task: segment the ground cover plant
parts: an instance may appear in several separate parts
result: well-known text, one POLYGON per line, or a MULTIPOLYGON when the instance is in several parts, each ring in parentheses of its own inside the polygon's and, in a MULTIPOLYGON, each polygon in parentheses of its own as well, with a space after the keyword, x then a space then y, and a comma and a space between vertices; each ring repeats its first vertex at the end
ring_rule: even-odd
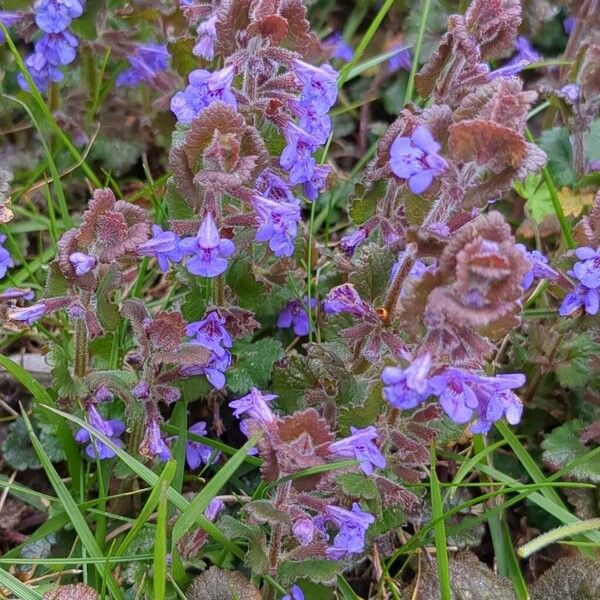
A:
POLYGON ((0 598, 68 600, 385 599, 600 599, 600 331, 600 7, 596 0, 383 0, 181 0, 174 2, 91 0, 5 0, 0 21, 0 598))

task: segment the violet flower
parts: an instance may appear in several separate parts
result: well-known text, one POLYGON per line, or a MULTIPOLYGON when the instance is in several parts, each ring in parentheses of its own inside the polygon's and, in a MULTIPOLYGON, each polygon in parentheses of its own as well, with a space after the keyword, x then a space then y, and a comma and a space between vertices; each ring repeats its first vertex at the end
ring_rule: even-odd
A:
POLYGON ((309 517, 302 517, 295 521, 292 526, 292 532, 301 545, 305 546, 311 543, 314 538, 316 530, 314 523, 309 517))
POLYGON ((3 234, 0 234, 0 279, 3 279, 6 275, 8 269, 14 267, 14 262, 8 250, 3 246, 7 239, 7 236, 3 234))
POLYGON ((261 196, 277 201, 286 202, 293 202, 297 201, 292 192, 288 183, 272 171, 266 168, 256 179, 256 188, 261 196))
POLYGON ((577 20, 577 19, 573 17, 569 17, 564 20, 563 25, 566 35, 570 35, 576 24, 577 20))
POLYGON ((403 70, 409 72, 411 71, 413 58, 411 49, 409 47, 405 47, 398 45, 391 49, 398 51, 388 59, 388 68, 390 73, 393 73, 399 70, 403 70))
POLYGON ((231 348, 233 344, 233 340, 224 326, 226 319, 220 315, 218 311, 212 310, 202 320, 189 323, 186 327, 186 335, 192 337, 192 343, 201 345, 210 350, 217 356, 223 356, 226 352, 225 348, 231 348))
MULTIPOLYGON (((294 334, 300 337, 308 335, 310 331, 309 318, 306 308, 306 304, 309 298, 305 297, 303 303, 299 300, 292 300, 287 303, 278 315, 277 327, 283 329, 293 326, 294 334)), ((309 303, 311 308, 315 308, 317 304, 316 298, 311 298, 309 303)))
POLYGON ((197 29, 198 40, 192 51, 193 54, 206 60, 213 60, 215 53, 215 48, 214 48, 217 35, 216 29, 217 15, 213 14, 199 25, 197 29))
POLYGON ((36 23, 41 30, 47 33, 57 33, 65 31, 71 24, 72 20, 81 16, 83 12, 83 4, 78 0, 37 0, 33 6, 35 13, 35 19, 36 23))
MULTIPOLYGON (((35 52, 26 58, 25 63, 33 81, 38 88, 44 92, 52 82, 59 82, 64 79, 64 75, 56 65, 51 64, 45 56, 39 53, 35 52)), ((18 73, 17 79, 20 87, 25 91, 29 91, 28 83, 22 73, 18 73)))
POLYGON ((69 31, 65 30, 57 33, 48 33, 38 40, 35 44, 35 53, 42 55, 47 60, 50 65, 58 66, 59 65, 67 65, 75 60, 79 43, 78 38, 69 31))
POLYGON ((564 299, 559 310, 560 316, 565 316, 569 315, 582 306, 588 315, 596 315, 600 308, 600 252, 588 247, 577 248, 575 253, 579 261, 575 263, 571 271, 566 272, 580 282, 574 291, 567 294, 564 299))
POLYGON ((293 202, 277 202, 255 194, 253 201, 258 227, 255 237, 256 242, 269 242, 269 247, 276 257, 292 256, 294 249, 294 241, 297 234, 298 224, 301 218, 300 209, 300 204, 295 198, 293 202))
POLYGON ((147 83, 152 83, 155 78, 159 73, 168 69, 170 56, 165 44, 148 43, 143 45, 139 45, 135 48, 134 52, 127 57, 130 67, 120 73, 115 82, 117 86, 135 86, 142 82, 147 83))
POLYGON ((316 109, 315 105, 302 102, 292 102, 291 108, 295 116, 299 117, 299 121, 298 126, 308 134, 314 138, 320 144, 325 144, 331 132, 331 118, 326 114, 320 114, 316 109))
POLYGON ((149 418, 146 424, 145 434, 138 451, 144 456, 151 457, 155 457, 163 461, 168 461, 171 457, 171 453, 169 448, 162 437, 158 420, 154 418, 149 418))
POLYGON ((192 257, 187 260, 186 267, 190 274, 207 277, 215 277, 223 273, 227 269, 228 263, 227 258, 235 252, 235 246, 232 240, 219 237, 219 231, 211 213, 207 213, 202 222, 196 236, 182 239, 179 243, 179 249, 192 257))
POLYGON ((385 458, 374 442, 378 437, 377 428, 371 426, 361 429, 350 427, 352 435, 348 437, 330 444, 329 449, 335 455, 346 458, 355 458, 359 463, 360 469, 368 476, 373 473, 374 468, 384 468, 386 464, 385 458))
POLYGON ((516 38, 514 46, 517 53, 504 65, 506 66, 520 64, 524 62, 527 64, 538 62, 542 58, 539 52, 534 49, 527 37, 521 35, 516 38))
POLYGON ((74 252, 69 255, 69 261, 73 267, 77 276, 82 276, 92 271, 96 266, 98 261, 96 257, 80 252, 74 252))
MULTIPOLYGON (((209 446, 199 442, 188 439, 186 449, 186 461, 190 470, 196 470, 202 464, 211 464, 216 462, 220 456, 220 452, 216 452, 209 446)), ((199 436, 206 437, 207 431, 205 421, 200 421, 190 427, 188 432, 199 436)))
POLYGON ((6 302, 16 300, 32 300, 35 296, 34 292, 29 288, 6 288, 0 292, 0 302, 6 302))
POLYGON ((223 501, 217 498, 213 498, 209 503, 204 511, 204 515, 210 522, 215 522, 219 514, 225 507, 223 501))
POLYGON ((434 140, 429 130, 424 125, 418 125, 409 137, 398 136, 393 143, 390 150, 390 163, 392 171, 397 177, 408 180, 409 189, 415 194, 420 194, 428 189, 432 183, 434 178, 444 172, 448 165, 444 158, 438 154, 441 148, 440 144, 434 140))
MULTIPOLYGON (((90 427, 108 437, 113 444, 119 448, 123 447, 123 443, 119 438, 125 431, 125 424, 119 420, 104 420, 93 404, 87 408, 88 420, 90 427)), ((87 444, 85 451, 86 455, 90 458, 103 460, 112 458, 116 455, 113 450, 101 441, 95 438, 92 441, 92 436, 86 428, 80 428, 75 435, 75 440, 81 444, 87 444)))
POLYGON ((580 86, 574 83, 570 83, 562 87, 560 90, 561 93, 566 100, 571 103, 574 104, 579 101, 581 94, 580 86))
POLYGON ((316 165, 316 160, 312 155, 318 146, 317 140, 302 129, 293 123, 287 123, 284 130, 284 134, 287 144, 282 153, 280 159, 280 163, 281 167, 289 172, 290 181, 293 185, 311 181, 316 165))
POLYGON ((292 66, 294 73, 303 86, 301 101, 312 105, 318 114, 325 115, 336 102, 338 93, 338 72, 326 63, 319 67, 307 63, 298 59, 292 59, 292 66))
POLYGON ((224 389, 226 382, 225 372, 231 367, 232 357, 230 352, 225 351, 223 355, 218 355, 213 352, 212 356, 207 364, 203 365, 188 365, 182 368, 181 373, 184 376, 205 375, 210 384, 216 389, 224 389))
POLYGON ((219 71, 211 72, 200 69, 192 71, 188 76, 189 84, 186 89, 175 94, 171 101, 170 107, 180 123, 188 124, 201 113, 203 109, 216 101, 220 101, 237 109, 237 102, 235 96, 231 90, 231 86, 235 75, 235 70, 233 66, 228 66, 219 71))
POLYGON ((156 259, 160 269, 164 274, 169 270, 169 261, 176 263, 180 262, 183 257, 183 252, 179 246, 180 239, 173 231, 163 231, 161 227, 156 224, 152 226, 152 233, 153 237, 147 241, 138 245, 136 250, 138 255, 154 257, 156 259))
MULTIPOLYGON (((23 19, 23 14, 18 12, 6 11, 0 11, 0 21, 7 29, 16 25, 23 19)), ((4 43, 5 39, 3 31, 0 30, 0 44, 4 43)))
POLYGON ((239 419, 244 414, 253 419, 265 424, 275 421, 276 417, 268 404, 279 396, 268 393, 264 393, 254 387, 247 395, 233 401, 229 402, 230 408, 234 409, 233 416, 239 419))
POLYGON ((42 301, 27 307, 17 307, 10 309, 8 315, 9 319, 16 321, 23 322, 29 325, 32 324, 48 313, 48 307, 42 301))
POLYGON ((342 33, 338 31, 335 31, 322 40, 322 44, 323 48, 331 53, 332 58, 337 58, 346 62, 351 61, 354 55, 354 51, 351 45, 343 39, 342 33))
POLYGON ((377 317, 370 305, 361 299, 358 293, 352 284, 347 283, 335 287, 330 290, 323 302, 324 313, 331 314, 347 313, 360 318, 371 317, 377 317))
POLYGON ((282 600, 305 600, 305 596, 301 589, 298 585, 293 585, 290 589, 289 593, 282 597, 282 600))
POLYGON ((333 541, 333 546, 326 549, 326 553, 329 558, 336 560, 340 560, 350 555, 363 552, 365 547, 365 536, 369 527, 375 520, 374 516, 361 510, 359 505, 355 502, 352 507, 351 511, 332 505, 326 507, 325 519, 334 523, 339 529, 339 530, 333 541))
POLYGON ((327 179, 331 170, 330 165, 316 165, 309 180, 303 183, 304 193, 308 200, 313 201, 317 199, 319 193, 325 189, 327 184, 327 179))
POLYGON ((383 389, 383 395, 386 401, 393 406, 400 409, 411 409, 416 407, 426 400, 430 394, 428 382, 428 375, 431 368, 432 362, 430 354, 426 353, 415 358, 411 364, 404 370, 397 367, 384 367, 381 378, 385 385, 383 389))
POLYGON ((548 263, 547 257, 537 250, 530 251, 522 244, 515 245, 522 251, 530 262, 532 266, 531 270, 524 276, 521 284, 524 290, 528 290, 536 279, 546 279, 554 282, 559 276, 559 272, 552 268, 548 263))
POLYGON ((367 235, 365 228, 362 227, 344 236, 340 239, 339 246, 342 251, 349 256, 353 255, 357 247, 366 239, 367 235))

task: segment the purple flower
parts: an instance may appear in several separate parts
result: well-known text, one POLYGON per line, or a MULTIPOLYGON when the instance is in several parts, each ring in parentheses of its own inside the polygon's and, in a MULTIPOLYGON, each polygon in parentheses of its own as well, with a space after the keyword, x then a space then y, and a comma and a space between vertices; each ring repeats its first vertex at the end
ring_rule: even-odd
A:
POLYGON ((540 252, 536 250, 530 251, 522 244, 515 245, 522 251, 530 262, 532 266, 531 270, 524 276, 521 284, 524 290, 528 290, 536 279, 546 279, 554 282, 559 276, 559 272, 548 265, 548 259, 540 252))
POLYGON ((48 308, 44 302, 42 301, 27 307, 16 307, 10 310, 8 316, 12 320, 26 323, 30 325, 48 313, 48 308))
POLYGON ((219 514, 224 508, 224 502, 217 498, 213 498, 209 503, 204 512, 205 517, 212 522, 216 521, 219 514))
POLYGON ((292 202, 296 200, 288 184, 280 177, 270 170, 266 169, 256 178, 256 188, 261 196, 277 201, 292 202))
MULTIPOLYGON (((422 277, 426 272, 433 272, 437 267, 437 262, 434 258, 433 261, 430 265, 428 265, 420 259, 417 259, 408 274, 409 277, 413 277, 418 278, 422 277)), ((395 278, 403 262, 401 252, 399 260, 395 262, 392 268, 391 275, 391 279, 395 278)))
POLYGON ((221 356, 213 352, 212 356, 207 364, 203 365, 189 365, 182 368, 181 373, 184 376, 205 375, 213 387, 217 389, 224 389, 226 382, 225 373, 231 365, 232 358, 230 352, 225 351, 221 356))
POLYGON ((165 45, 161 44, 151 43, 137 46, 133 53, 128 56, 130 67, 119 74, 116 80, 116 86, 133 86, 137 85, 141 82, 150 83, 154 80, 158 73, 166 70, 169 65, 170 55, 165 45))
POLYGON ((211 213, 207 213, 200 226, 197 236, 182 239, 179 243, 179 249, 188 255, 193 255, 187 260, 186 267, 191 274, 207 277, 215 277, 223 273, 227 269, 228 263, 227 258, 235 252, 235 246, 232 240, 219 237, 219 232, 211 213))
POLYGON ((580 98, 580 86, 574 83, 566 85, 562 87, 560 91, 566 100, 573 104, 577 102, 580 98))
POLYGON ((298 585, 293 585, 290 589, 289 594, 283 596, 282 600, 305 600, 305 596, 301 589, 298 585))
POLYGON ((429 188, 434 178, 444 172, 448 165, 446 161, 438 153, 441 147, 439 143, 435 141, 427 128, 422 125, 418 125, 410 137, 397 137, 390 148, 390 163, 393 173, 399 178, 408 180, 408 185, 413 194, 420 194, 429 188))
POLYGON ((374 516, 361 510, 359 505, 355 502, 352 507, 351 511, 331 505, 327 505, 325 519, 334 523, 339 529, 339 530, 333 541, 333 546, 326 550, 327 556, 335 560, 340 560, 352 554, 363 553, 365 544, 365 536, 368 528, 375 520, 374 516))
POLYGON ((14 266, 14 262, 8 250, 3 246, 7 238, 7 236, 3 234, 0 234, 0 279, 4 278, 9 268, 11 268, 14 266))
POLYGON ((359 228, 353 232, 344 236, 340 239, 339 246, 342 251, 349 256, 353 255, 356 249, 366 238, 367 234, 364 228, 359 228))
POLYGON ((522 386, 525 382, 525 376, 521 374, 508 374, 491 377, 482 376, 475 373, 455 368, 448 368, 440 374, 431 378, 429 382, 431 393, 437 395, 441 406, 448 416, 457 423, 468 423, 475 415, 477 419, 471 428, 473 432, 482 433, 487 433, 493 423, 505 415, 509 424, 515 424, 519 422, 522 411, 522 405, 520 401, 511 390, 522 386))
POLYGON ((34 3, 35 19, 36 23, 41 30, 47 33, 59 33, 65 31, 71 24, 72 20, 80 16, 83 12, 83 4, 78 0, 38 0, 34 3))
POLYGON ((34 46, 35 52, 44 56, 49 64, 56 66, 69 64, 75 60, 79 43, 77 37, 69 31, 66 30, 58 33, 48 33, 38 40, 34 46))
POLYGON ((590 315, 596 315, 600 307, 600 290, 596 288, 589 288, 581 284, 576 287, 574 291, 567 294, 564 298, 559 310, 560 316, 568 316, 578 309, 583 307, 586 313, 590 315))
POLYGON ((524 63, 529 64, 537 62, 541 59, 541 55, 533 47, 527 37, 523 36, 518 36, 514 45, 516 53, 506 64, 505 66, 520 64, 524 63))
MULTIPOLYGON (((208 465, 217 461, 221 452, 215 452, 211 447, 196 441, 188 440, 186 450, 186 460, 188 465, 191 470, 196 470, 202 464, 208 465)), ((189 428, 189 433, 204 437, 207 433, 205 421, 200 421, 189 428)))
POLYGON ((320 144, 325 144, 331 132, 331 118, 326 114, 320 114, 317 110, 314 104, 303 102, 292 102, 291 107, 293 112, 299 119, 299 127, 316 140, 320 144))
POLYGON ((311 177, 308 181, 304 182, 304 193, 308 200, 313 201, 317 199, 319 193, 325 189, 327 182, 331 167, 327 165, 316 165, 314 169, 311 177))
POLYGON ((277 202, 255 194, 253 200, 258 226, 255 238, 256 242, 269 242, 269 247, 277 257, 292 256, 294 249, 294 240, 297 234, 297 226, 301 218, 300 211, 300 204, 295 198, 293 202, 277 202))
POLYGON ((75 252, 69 255, 69 261, 73 267, 77 276, 82 276, 88 273, 93 270, 96 266, 98 261, 96 257, 80 252, 75 252))
POLYGON ((574 264, 572 271, 569 271, 569 274, 575 277, 585 286, 589 288, 596 288, 600 287, 600 251, 596 251, 588 247, 582 247, 575 250, 575 253, 579 261, 574 264))
MULTIPOLYGON (((42 91, 46 90, 51 82, 61 82, 65 75, 55 66, 51 64, 44 55, 37 52, 34 52, 24 61, 36 87, 42 91)), ((20 86, 23 90, 28 91, 29 89, 28 83, 22 73, 19 73, 17 79, 20 86)))
POLYGON ((369 317, 376 317, 376 315, 371 307, 364 301, 360 297, 358 293, 352 284, 347 283, 332 288, 323 302, 323 308, 326 314, 348 313, 360 318, 369 317))
POLYGON ((253 387, 249 394, 233 401, 229 402, 229 406, 234 410, 233 415, 239 419, 243 414, 264 424, 272 422, 276 419, 275 415, 267 404, 279 396, 267 393, 264 394, 256 388, 253 387))
POLYGON ((342 34, 338 31, 334 31, 322 41, 322 46, 331 53, 332 58, 337 58, 347 62, 351 61, 354 55, 353 49, 343 38, 342 34))
POLYGON ((292 527, 292 533, 297 538, 301 545, 305 546, 309 544, 313 541, 315 533, 315 526, 312 520, 307 517, 302 517, 295 521, 292 527))
POLYGON ((162 437, 159 425, 158 420, 154 418, 150 418, 147 422, 145 435, 140 445, 139 451, 143 456, 156 457, 163 461, 168 461, 171 457, 171 453, 169 448, 162 437))
MULTIPOLYGON (((22 13, 6 11, 0 11, 0 21, 7 29, 19 23, 23 19, 23 15, 22 13)), ((0 31, 0 44, 4 43, 5 39, 2 31, 0 31)))
POLYGON ((100 385, 92 394, 93 402, 96 403, 103 403, 111 401, 115 398, 112 393, 108 387, 104 385, 100 385))
MULTIPOLYGON (((126 429, 124 423, 119 420, 104 420, 93 404, 87 409, 88 416, 88 420, 90 427, 108 437, 114 445, 120 448, 123 446, 123 442, 119 439, 126 429)), ((92 437, 87 429, 81 427, 75 435, 75 440, 81 444, 87 443, 85 450, 88 457, 92 459, 108 459, 115 456, 114 451, 98 439, 92 441, 92 437)))
POLYGON ((179 246, 179 237, 173 231, 163 231, 159 225, 152 225, 152 231, 153 237, 149 240, 137 246, 137 253, 141 256, 152 256, 157 260, 160 270, 164 273, 168 271, 169 267, 169 261, 177 263, 181 261, 183 257, 183 252, 179 246))
POLYGON ((368 476, 372 474, 374 468, 384 468, 386 464, 385 459, 379 449, 374 443, 377 438, 377 428, 370 426, 363 429, 351 427, 350 430, 352 435, 347 438, 331 443, 329 447, 331 452, 338 456, 348 458, 355 458, 359 463, 360 469, 368 476))
POLYGON ((226 352, 225 348, 231 348, 233 343, 232 339, 224 326, 226 319, 220 315, 218 311, 214 310, 208 313, 203 320, 189 323, 186 328, 186 334, 193 338, 192 343, 201 345, 209 349, 218 356, 223 356, 226 352))
POLYGON ((150 388, 147 382, 143 380, 140 380, 133 389, 132 393, 135 398, 139 400, 144 400, 150 397, 150 388))
POLYGON ((318 144, 317 140, 295 124, 290 122, 285 126, 284 133, 287 143, 281 155, 280 162, 281 167, 289 171, 290 182, 294 185, 311 181, 316 167, 316 161, 312 154, 317 148, 318 144))
POLYGON ((33 292, 28 288, 7 288, 0 292, 0 302, 5 302, 15 300, 32 300, 35 296, 34 292, 33 292))
POLYGON ((192 71, 189 75, 189 84, 184 91, 176 93, 171 101, 171 109, 180 123, 188 124, 200 114, 202 110, 214 102, 219 101, 237 108, 237 102, 235 96, 231 90, 231 85, 235 75, 235 70, 233 66, 229 66, 219 71, 211 72, 200 69, 192 71))
POLYGON ((318 114, 325 115, 336 102, 338 93, 338 72, 326 63, 319 67, 304 62, 298 59, 293 59, 292 64, 293 71, 303 86, 301 100, 312 105, 318 114))
POLYGON ((432 362, 430 354, 426 353, 417 357, 413 361, 407 368, 403 370, 397 367, 385 367, 382 373, 382 380, 386 385, 383 389, 383 395, 386 401, 397 408, 404 409, 411 409, 416 407, 428 398, 430 394, 428 383, 428 376, 432 362))
MULTIPOLYGON (((308 335, 310 330, 308 314, 306 308, 306 303, 308 303, 308 299, 306 296, 303 303, 299 300, 293 300, 289 301, 278 315, 277 328, 288 328, 293 325, 294 334, 300 337, 308 335)), ((317 300, 311 297, 310 304, 311 309, 317 307, 317 300)))
POLYGON ((576 24, 577 19, 573 17, 568 17, 570 18, 565 19, 563 23, 564 30, 567 35, 570 35, 576 24))
POLYGON ((213 14, 199 25, 197 29, 198 40, 192 51, 195 56, 198 56, 207 60, 213 60, 215 53, 215 49, 214 47, 217 35, 216 29, 217 15, 213 14))
POLYGON ((393 73, 401 69, 410 72, 412 67, 412 52, 410 48, 399 45, 391 49, 397 51, 388 61, 389 72, 393 73))

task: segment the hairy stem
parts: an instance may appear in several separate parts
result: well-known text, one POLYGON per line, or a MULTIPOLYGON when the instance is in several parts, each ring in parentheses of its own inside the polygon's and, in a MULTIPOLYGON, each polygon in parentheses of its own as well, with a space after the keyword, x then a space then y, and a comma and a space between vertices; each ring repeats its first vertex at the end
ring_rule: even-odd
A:
POLYGON ((87 328, 84 319, 79 318, 75 321, 74 344, 74 373, 77 378, 82 378, 86 375, 88 360, 88 339, 87 328))

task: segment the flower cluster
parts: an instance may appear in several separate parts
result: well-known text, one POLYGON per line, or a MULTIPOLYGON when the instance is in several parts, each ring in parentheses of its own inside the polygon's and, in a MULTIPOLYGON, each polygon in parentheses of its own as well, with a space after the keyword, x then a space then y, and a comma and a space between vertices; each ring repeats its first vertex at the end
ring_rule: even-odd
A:
MULTIPOLYGON (((45 91, 52 82, 60 82, 65 77, 60 67, 70 64, 75 60, 79 43, 77 38, 69 29, 73 20, 81 16, 83 12, 83 3, 79 0, 37 0, 34 5, 35 22, 43 34, 35 43, 34 52, 26 59, 25 63, 35 84, 41 91, 45 91)), ((19 85, 27 91, 28 85, 23 75, 19 73, 19 85)))
POLYGON ((571 314, 583 306, 585 313, 592 315, 596 315, 600 307, 600 252, 589 247, 582 247, 575 250, 575 253, 579 261, 575 263, 571 271, 566 272, 578 281, 576 288, 565 296, 559 311, 561 316, 566 316, 571 314))
POLYGON ((166 70, 169 66, 170 56, 164 44, 148 43, 147 44, 137 45, 133 53, 128 54, 127 59, 130 66, 120 73, 116 80, 116 85, 131 87, 139 85, 141 83, 152 83, 159 73, 166 70))

